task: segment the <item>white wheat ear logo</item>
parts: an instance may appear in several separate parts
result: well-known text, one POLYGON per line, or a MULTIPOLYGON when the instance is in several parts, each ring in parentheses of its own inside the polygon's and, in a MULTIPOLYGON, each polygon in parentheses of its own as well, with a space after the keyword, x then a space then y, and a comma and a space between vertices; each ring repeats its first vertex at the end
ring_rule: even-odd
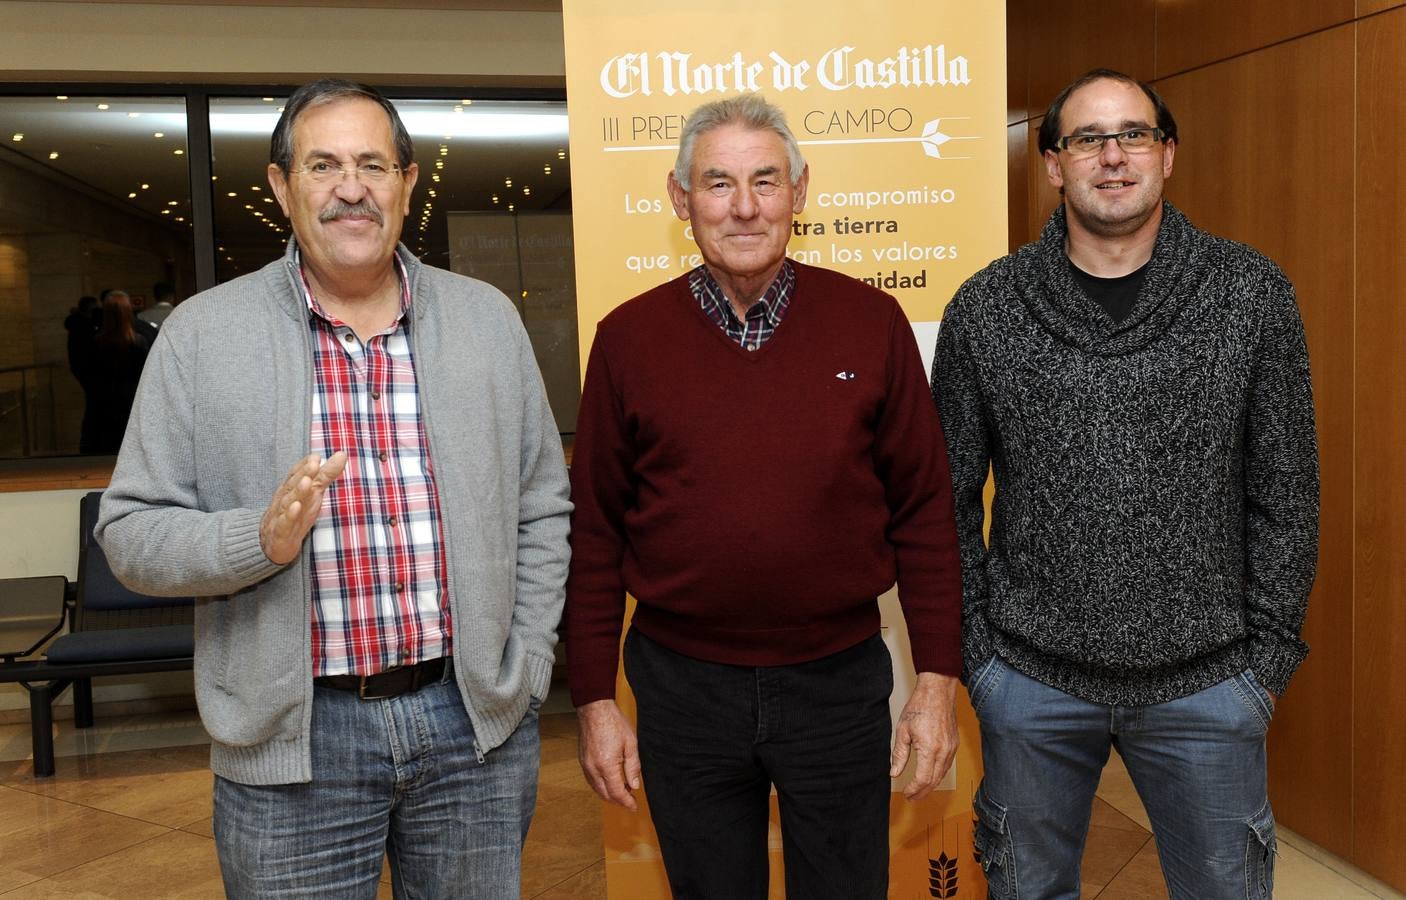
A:
POLYGON ((840 380, 845 381, 853 380, 857 378, 856 372, 848 371, 842 371, 836 373, 835 377, 840 380))
POLYGON ((955 147, 944 147, 951 142, 973 141, 981 139, 979 135, 952 135, 942 132, 942 123, 971 118, 964 116, 945 116, 926 121, 920 134, 900 137, 878 137, 801 140, 797 143, 804 146, 815 145, 855 144, 916 143, 920 145, 924 153, 930 158, 947 160, 972 158, 968 156, 954 156, 944 155, 943 149, 951 151, 955 147))

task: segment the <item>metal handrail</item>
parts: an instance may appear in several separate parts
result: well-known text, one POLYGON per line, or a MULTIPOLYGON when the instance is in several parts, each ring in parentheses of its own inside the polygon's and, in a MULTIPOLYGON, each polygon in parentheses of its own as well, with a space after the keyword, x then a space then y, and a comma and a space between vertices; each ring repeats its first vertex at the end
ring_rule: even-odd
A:
MULTIPOLYGON (((0 368, 0 376, 8 374, 19 373, 21 378, 18 394, 18 403, 7 409, 0 410, 0 422, 18 410, 20 425, 22 456, 29 459, 33 454, 29 413, 29 382, 28 373, 32 371, 49 370, 48 380, 49 390, 50 424, 51 432, 54 425, 54 396, 53 387, 54 379, 53 370, 59 367, 56 363, 48 362, 0 368)), ((38 389, 38 380, 35 385, 38 389)))

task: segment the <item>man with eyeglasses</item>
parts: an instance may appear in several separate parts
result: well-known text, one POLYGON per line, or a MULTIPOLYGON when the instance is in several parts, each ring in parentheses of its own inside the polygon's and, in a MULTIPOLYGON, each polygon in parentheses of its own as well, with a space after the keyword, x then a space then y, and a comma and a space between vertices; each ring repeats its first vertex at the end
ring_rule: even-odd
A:
POLYGON ((1278 699, 1308 649, 1299 636, 1316 567, 1318 484, 1315 426, 1305 337, 1291 284, 1275 264, 1249 247, 1202 232, 1162 196, 1177 148, 1177 122, 1154 89, 1122 73, 1095 69, 1057 94, 1043 121, 1038 139, 1048 177, 1064 198, 1039 239, 970 278, 947 308, 937 344, 932 386, 948 439, 962 549, 964 678, 980 720, 985 773, 975 800, 978 850, 994 897, 1077 898, 1080 861, 1096 786, 1112 746, 1118 750, 1149 815, 1170 896, 1199 900, 1271 895, 1275 826, 1267 796, 1265 734, 1278 699), (983 491, 990 468, 996 486, 988 542, 983 539, 983 491))
POLYGON ((583 771, 601 798, 633 810, 641 775, 674 898, 758 900, 768 895, 768 799, 773 785, 778 794, 787 896, 812 900, 879 900, 887 895, 890 780, 914 760, 909 799, 920 799, 946 774, 957 745, 953 700, 959 661, 959 568, 945 454, 912 329, 894 298, 844 275, 786 260, 793 217, 804 209, 809 173, 782 113, 755 94, 705 104, 687 119, 667 189, 676 215, 690 225, 703 265, 620 306, 599 324, 587 368, 573 459, 573 553, 564 632, 583 771), (890 757, 892 671, 875 599, 897 581, 919 679, 900 718, 890 757), (637 701, 639 737, 614 701, 626 591, 638 600, 624 647, 626 673, 637 701))
POLYGON ((374 897, 387 858, 396 897, 518 898, 521 851, 535 802, 538 765, 537 709, 547 692, 566 573, 570 506, 561 445, 526 333, 510 301, 490 286, 422 264, 398 242, 418 172, 409 135, 392 105, 370 87, 331 79, 303 86, 289 99, 273 134, 268 179, 295 235, 281 260, 186 301, 163 322, 95 532, 120 580, 156 595, 197 595, 195 686, 215 774, 213 826, 227 894, 240 898, 287 896, 374 897))

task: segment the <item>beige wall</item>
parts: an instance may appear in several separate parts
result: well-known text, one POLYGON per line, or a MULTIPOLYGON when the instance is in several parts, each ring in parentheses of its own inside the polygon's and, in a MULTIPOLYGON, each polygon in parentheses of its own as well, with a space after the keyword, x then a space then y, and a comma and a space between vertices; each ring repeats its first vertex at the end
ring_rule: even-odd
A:
POLYGON ((1088 68, 1107 65, 1153 81, 1178 119, 1181 138, 1168 196, 1204 228, 1258 247, 1280 263, 1296 286, 1311 355, 1322 471, 1320 567, 1304 633, 1313 650, 1284 697, 1270 733, 1271 797, 1280 822, 1400 889, 1406 889, 1406 859, 1397 846, 1406 828, 1406 768, 1399 763, 1406 725, 1406 534, 1406 466, 1398 449, 1406 431, 1401 290, 1406 277, 1406 159, 1399 146, 1406 107, 1406 14, 1402 0, 1336 0, 1308 3, 1259 0, 1008 0, 1011 58, 1009 73, 1010 235, 1013 246, 1034 238, 1059 199, 1047 182, 1034 143, 1042 112, 1061 85, 1088 68))
POLYGON ((12 492, 0 493, 0 578, 9 578, 48 575, 64 575, 71 579, 76 578, 78 553, 77 540, 79 500, 85 491, 79 490, 12 492))
POLYGON ((296 82, 329 73, 361 77, 373 83, 540 86, 564 86, 562 27, 560 13, 459 9, 363 8, 221 4, 0 2, 0 81, 86 80, 296 82))

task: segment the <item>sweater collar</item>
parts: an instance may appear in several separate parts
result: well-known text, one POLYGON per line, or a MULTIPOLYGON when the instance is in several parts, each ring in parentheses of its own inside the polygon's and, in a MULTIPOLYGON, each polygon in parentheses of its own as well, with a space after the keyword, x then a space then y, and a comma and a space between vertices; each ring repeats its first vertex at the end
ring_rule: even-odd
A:
POLYGON ((1141 290, 1127 318, 1117 324, 1081 289, 1070 272, 1066 249, 1068 233, 1065 206, 1056 209, 1046 224, 1039 241, 1022 249, 1016 258, 1019 272, 1015 288, 1035 319, 1060 340, 1097 355, 1121 355, 1142 348, 1167 330, 1184 309, 1192 287, 1190 276, 1197 271, 1201 249, 1200 232, 1171 203, 1164 201, 1162 220, 1141 290))

